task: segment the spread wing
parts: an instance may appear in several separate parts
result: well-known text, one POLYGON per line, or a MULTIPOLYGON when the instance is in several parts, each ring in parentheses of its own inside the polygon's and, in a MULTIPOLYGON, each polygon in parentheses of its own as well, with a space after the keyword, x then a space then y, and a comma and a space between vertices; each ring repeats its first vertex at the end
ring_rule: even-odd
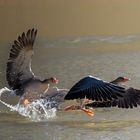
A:
POLYGON ((12 89, 16 89, 17 88, 24 82, 29 79, 34 77, 34 74, 31 69, 31 59, 33 55, 33 45, 36 37, 37 31, 38 30, 33 29, 29 29, 26 34, 23 32, 21 36, 19 36, 17 40, 15 40, 10 51, 10 55, 8 60, 7 65, 6 77, 9 85, 12 89))
POLYGON ((125 108, 129 108, 138 107, 136 106, 140 105, 140 90, 134 89, 135 88, 131 88, 127 89, 125 93, 123 98, 120 98, 116 100, 115 99, 112 101, 95 102, 94 102, 90 104, 86 104, 87 107, 91 107, 95 108, 102 107, 112 107, 125 108))
POLYGON ((118 97, 123 97, 125 92, 125 88, 109 83, 97 78, 90 76, 88 76, 82 79, 73 86, 65 97, 66 100, 75 99, 81 98, 80 99, 87 97, 86 98, 97 101, 106 101, 114 99, 118 99, 118 97))

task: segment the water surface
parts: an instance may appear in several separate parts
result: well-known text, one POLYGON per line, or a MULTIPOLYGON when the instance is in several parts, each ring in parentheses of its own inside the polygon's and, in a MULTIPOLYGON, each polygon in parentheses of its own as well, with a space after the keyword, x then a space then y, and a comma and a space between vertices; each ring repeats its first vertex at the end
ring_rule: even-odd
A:
MULTIPOLYGON (((84 76, 89 75, 93 75, 101 78, 105 80, 110 81, 115 78, 119 76, 129 76, 132 80, 127 85, 135 87, 140 89, 140 72, 139 74, 140 66, 140 46, 139 35, 134 36, 118 37, 94 37, 62 39, 54 40, 46 42, 37 40, 35 51, 35 55, 33 58, 32 68, 35 74, 44 77, 54 76, 61 80, 58 86, 60 88, 69 88, 77 81, 84 76)), ((139 140, 140 134, 140 113, 139 115, 140 108, 133 109, 119 109, 115 108, 101 109, 95 109, 95 113, 96 113, 94 117, 90 117, 80 111, 75 111, 65 112, 61 111, 57 113, 56 117, 47 120, 42 122, 35 122, 28 118, 20 115, 16 112, 11 112, 8 108, 1 104, 0 105, 0 140, 64 140, 94 140, 92 139, 99 140, 139 140)), ((6 63, 9 53, 10 46, 5 43, 1 43, 0 62, 0 87, 8 86, 5 79, 5 71, 6 63)), ((16 103, 16 99, 7 99, 7 102, 14 104, 16 103)))

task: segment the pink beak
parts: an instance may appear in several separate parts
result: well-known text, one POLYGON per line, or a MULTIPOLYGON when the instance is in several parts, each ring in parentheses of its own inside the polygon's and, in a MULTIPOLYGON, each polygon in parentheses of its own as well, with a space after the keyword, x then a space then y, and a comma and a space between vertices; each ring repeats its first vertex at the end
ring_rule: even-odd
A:
POLYGON ((127 77, 123 77, 125 81, 130 81, 131 79, 127 77))
POLYGON ((57 80, 54 80, 54 83, 57 84, 59 83, 59 80, 55 79, 57 80))

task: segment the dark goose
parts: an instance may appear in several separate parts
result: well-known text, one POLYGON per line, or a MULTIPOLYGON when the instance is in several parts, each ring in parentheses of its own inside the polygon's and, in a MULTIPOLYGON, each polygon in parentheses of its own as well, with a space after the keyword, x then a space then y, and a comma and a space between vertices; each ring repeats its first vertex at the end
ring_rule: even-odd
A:
MULTIPOLYGON (((103 106, 103 105, 106 106, 112 104, 110 105, 117 106, 123 108, 129 108, 137 107, 137 106, 139 103, 140 97, 139 90, 138 90, 131 88, 127 89, 124 87, 117 84, 117 83, 121 83, 122 81, 120 77, 110 83, 102 80, 98 78, 91 76, 87 76, 85 77, 79 81, 73 86, 65 97, 65 100, 80 99, 84 99, 81 107, 80 108, 82 109, 86 106, 94 107, 103 106), (87 105, 86 104, 88 103, 84 103, 85 98, 93 101, 94 102, 87 105), (114 104, 115 102, 115 105, 114 104)), ((126 77, 123 81, 127 81, 126 77)), ((86 110, 84 111, 88 113, 88 110, 86 110)), ((89 115, 94 113, 92 113, 90 111, 89 115)))
MULTIPOLYGON (((58 83, 58 81, 56 78, 52 77, 51 78, 42 80, 36 77, 32 71, 31 68, 31 59, 34 53, 33 47, 35 39, 37 34, 37 30, 33 29, 29 29, 26 34, 23 32, 21 36, 19 36, 17 40, 15 40, 10 52, 10 55, 7 64, 6 77, 9 85, 11 89, 15 91, 16 95, 25 97, 22 99, 29 99, 28 100, 28 103, 36 98, 40 97, 40 95, 47 91, 50 83, 58 83)), ((27 104, 27 100, 26 101, 27 104)))

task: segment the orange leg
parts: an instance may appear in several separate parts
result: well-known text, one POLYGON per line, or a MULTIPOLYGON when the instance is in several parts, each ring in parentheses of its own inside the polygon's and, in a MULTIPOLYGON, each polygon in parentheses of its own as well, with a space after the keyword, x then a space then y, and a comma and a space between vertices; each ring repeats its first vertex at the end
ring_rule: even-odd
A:
POLYGON ((88 115, 92 117, 96 114, 92 111, 88 109, 82 108, 80 109, 88 115))
POLYGON ((83 108, 79 106, 71 105, 72 106, 68 106, 63 110, 67 111, 74 110, 79 110, 79 109, 84 112, 88 115, 92 117, 93 117, 95 113, 92 111, 88 109, 83 108))
POLYGON ((80 109, 79 108, 79 106, 72 105, 70 106, 66 106, 68 107, 64 108, 65 111, 74 110, 80 109))
POLYGON ((29 100, 27 99, 26 98, 23 102, 24 105, 26 106, 30 104, 29 100))

